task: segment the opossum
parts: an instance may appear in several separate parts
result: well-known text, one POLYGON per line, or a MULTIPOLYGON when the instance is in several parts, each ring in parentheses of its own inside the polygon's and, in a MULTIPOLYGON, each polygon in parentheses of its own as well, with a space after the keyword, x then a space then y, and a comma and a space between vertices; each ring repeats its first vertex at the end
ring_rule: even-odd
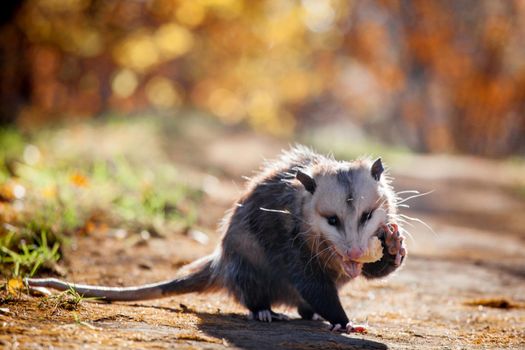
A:
POLYGON ((351 161, 338 161, 333 158, 321 155, 304 146, 296 146, 285 152, 276 160, 267 162, 258 174, 248 181, 244 194, 227 213, 220 226, 222 241, 212 254, 198 260, 186 267, 182 277, 158 283, 124 288, 75 284, 54 279, 25 279, 28 286, 66 290, 72 288, 85 297, 97 297, 109 301, 127 301, 153 299, 194 292, 208 292, 223 289, 249 310, 249 318, 261 321, 284 320, 287 316, 273 312, 271 306, 284 305, 297 307, 301 318, 312 319, 319 316, 330 323, 332 330, 353 331, 352 327, 339 299, 338 288, 359 275, 369 279, 383 277, 393 272, 402 264, 407 253, 403 236, 397 227, 396 198, 380 159, 373 162, 367 158, 351 161), (382 255, 377 261, 365 263, 360 262, 373 238, 381 241, 382 255))

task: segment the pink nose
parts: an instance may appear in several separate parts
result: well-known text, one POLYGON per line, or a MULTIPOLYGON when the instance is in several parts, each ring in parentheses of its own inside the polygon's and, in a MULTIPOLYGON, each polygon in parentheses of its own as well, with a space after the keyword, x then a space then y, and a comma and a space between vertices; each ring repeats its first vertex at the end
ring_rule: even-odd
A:
POLYGON ((363 255, 364 251, 358 247, 353 247, 349 250, 347 250, 347 256, 352 260, 358 259, 359 258, 363 255))

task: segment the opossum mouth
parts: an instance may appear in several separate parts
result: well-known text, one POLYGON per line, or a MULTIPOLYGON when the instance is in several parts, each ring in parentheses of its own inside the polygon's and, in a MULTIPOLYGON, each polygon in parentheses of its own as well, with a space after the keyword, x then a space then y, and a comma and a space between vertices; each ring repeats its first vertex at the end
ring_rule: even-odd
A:
POLYGON ((397 230, 397 224, 391 223, 381 225, 377 231, 374 235, 377 241, 376 244, 380 246, 373 250, 379 250, 379 252, 370 251, 371 247, 366 251, 365 256, 361 257, 358 262, 349 258, 349 257, 342 253, 335 246, 334 249, 339 257, 341 266, 345 274, 351 278, 355 278, 361 274, 364 263, 374 262, 380 259, 382 255, 382 247, 378 239, 385 235, 385 230, 397 230))
POLYGON ((362 271, 363 263, 355 262, 356 261, 346 260, 348 261, 343 260, 342 264, 343 270, 347 276, 351 278, 355 278, 359 276, 360 275, 362 271))
POLYGON ((363 263, 358 262, 351 260, 346 256, 340 252, 337 248, 333 247, 338 256, 340 261, 340 264, 344 273, 349 277, 351 278, 355 278, 361 274, 363 263))

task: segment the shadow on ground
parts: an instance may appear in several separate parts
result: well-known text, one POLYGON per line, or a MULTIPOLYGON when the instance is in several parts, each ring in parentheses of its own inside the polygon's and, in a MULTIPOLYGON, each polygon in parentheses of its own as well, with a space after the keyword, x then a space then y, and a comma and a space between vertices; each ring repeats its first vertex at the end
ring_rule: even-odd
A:
POLYGON ((321 348, 342 349, 388 349, 385 344, 344 335, 331 333, 326 329, 326 325, 320 322, 299 320, 299 319, 282 322, 265 323, 254 321, 248 321, 244 316, 233 314, 220 314, 198 313, 200 320, 199 329, 211 336, 224 339, 230 344, 242 349, 253 349, 256 343, 258 348, 265 349, 317 349, 321 348))
POLYGON ((244 315, 229 313, 204 313, 187 310, 184 305, 182 309, 169 307, 140 304, 130 304, 129 306, 157 309, 177 313, 186 312, 194 314, 200 319, 198 326, 199 330, 206 334, 215 338, 222 339, 228 344, 243 349, 314 349, 325 348, 336 349, 377 350, 388 349, 388 346, 382 343, 358 338, 358 335, 349 335, 329 332, 326 324, 320 321, 307 321, 299 319, 293 319, 289 321, 280 321, 268 323, 247 320, 244 315))
POLYGON ((223 340, 229 345, 244 349, 318 349, 322 348, 360 350, 377 350, 388 349, 388 346, 383 343, 362 339, 357 335, 349 335, 329 332, 326 324, 320 321, 307 321, 299 319, 293 319, 289 321, 279 321, 270 323, 264 323, 256 321, 250 321, 243 315, 231 313, 205 313, 187 309, 181 304, 182 308, 175 308, 162 306, 139 304, 128 305, 144 308, 151 308, 176 313, 187 312, 196 315, 200 320, 197 328, 207 335, 223 340))

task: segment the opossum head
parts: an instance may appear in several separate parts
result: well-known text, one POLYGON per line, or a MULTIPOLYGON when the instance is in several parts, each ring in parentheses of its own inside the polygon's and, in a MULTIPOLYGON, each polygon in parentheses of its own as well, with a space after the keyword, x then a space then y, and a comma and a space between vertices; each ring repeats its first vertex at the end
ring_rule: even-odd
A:
POLYGON ((394 223, 396 206, 394 193, 384 172, 383 166, 380 159, 373 162, 367 158, 352 162, 339 162, 319 163, 308 169, 299 169, 296 178, 304 188, 303 213, 306 219, 309 245, 312 251, 326 266, 334 268, 344 273, 350 277, 355 277, 361 273, 362 262, 373 262, 369 258, 371 247, 378 247, 377 237, 382 231, 386 224, 394 223))

